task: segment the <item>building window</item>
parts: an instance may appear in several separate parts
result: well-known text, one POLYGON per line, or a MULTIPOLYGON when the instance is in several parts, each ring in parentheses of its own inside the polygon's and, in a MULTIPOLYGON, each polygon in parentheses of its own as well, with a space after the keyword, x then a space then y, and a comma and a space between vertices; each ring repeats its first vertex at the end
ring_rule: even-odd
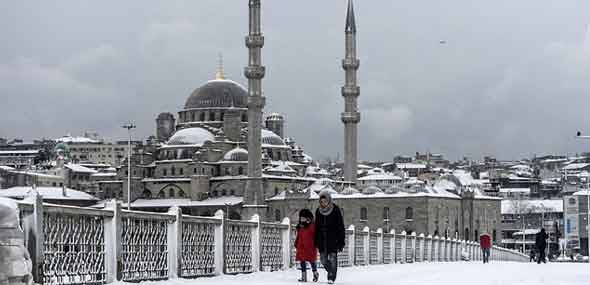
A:
POLYGON ((227 192, 224 188, 221 192, 222 197, 223 196, 226 196, 227 192))
POLYGON ((366 221, 367 219, 367 208, 363 207, 360 210, 360 220, 362 221, 366 221))
POLYGON ((212 194, 213 197, 217 197, 218 196, 218 192, 217 191, 213 191, 212 194))
POLYGON ((215 115, 212 111, 210 114, 209 112, 209 121, 215 121, 215 115))
POLYGON ((174 166, 171 168, 171 175, 174 176, 176 175, 176 170, 174 166))
POLYGON ((275 196, 278 195, 279 191, 278 187, 275 187, 274 190, 274 194, 275 196))
POLYGON ((388 207, 384 207, 383 210, 383 219, 385 220, 389 220, 390 215, 389 212, 390 214, 390 209, 388 207))
POLYGON ((242 117, 242 122, 247 122, 248 120, 247 114, 243 114, 242 117))
POLYGON ((235 190, 230 190, 230 194, 231 196, 235 196, 235 190))
POLYGON ((278 210, 275 210, 275 221, 280 222, 281 220, 281 214, 280 210, 276 209, 278 210))
POLYGON ((180 167, 179 171, 180 175, 184 175, 184 173, 182 172, 184 172, 182 167, 181 169, 180 167))
POLYGON ((178 193, 178 195, 180 198, 184 198, 185 196, 185 195, 184 191, 180 190, 178 193))
POLYGON ((193 170, 193 174, 196 174, 197 172, 197 168, 194 168, 193 170))
POLYGON ((226 176, 230 176, 231 175, 230 171, 231 173, 230 169, 232 168, 227 167, 229 168, 225 168, 225 174, 226 176))
POLYGON ((167 169, 163 169, 162 172, 163 172, 163 176, 167 176, 167 169))
POLYGON ((199 120, 200 121, 205 121, 205 114, 204 113, 200 113, 199 120))
POLYGON ((413 208, 409 207, 407 207, 405 213, 406 220, 412 220, 413 218, 413 208))
POLYGON ((175 196, 174 189, 170 188, 169 191, 169 197, 172 198, 175 196))
POLYGON ((195 121, 195 113, 191 113, 191 121, 195 121))
POLYGON ((241 167, 238 167, 238 175, 243 175, 243 167, 239 166, 241 167))

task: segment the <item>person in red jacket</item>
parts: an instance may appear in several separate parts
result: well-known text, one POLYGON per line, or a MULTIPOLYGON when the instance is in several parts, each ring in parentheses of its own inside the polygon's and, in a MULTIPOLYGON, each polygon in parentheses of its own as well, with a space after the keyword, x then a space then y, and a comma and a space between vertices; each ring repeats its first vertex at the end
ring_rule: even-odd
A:
POLYGON ((480 236, 480 245, 482 252, 483 259, 483 263, 487 263, 489 262, 490 250, 492 246, 491 243, 491 239, 489 234, 485 233, 481 235, 480 236))
POLYGON ((296 261, 300 262, 301 271, 302 273, 301 278, 297 281, 302 282, 307 282, 307 274, 306 263, 309 262, 313 273, 313 281, 317 283, 319 276, 317 269, 316 261, 317 259, 317 251, 314 240, 315 234, 315 230, 314 217, 311 211, 307 209, 302 209, 299 213, 299 222, 297 226, 297 233, 295 241, 296 255, 296 261))

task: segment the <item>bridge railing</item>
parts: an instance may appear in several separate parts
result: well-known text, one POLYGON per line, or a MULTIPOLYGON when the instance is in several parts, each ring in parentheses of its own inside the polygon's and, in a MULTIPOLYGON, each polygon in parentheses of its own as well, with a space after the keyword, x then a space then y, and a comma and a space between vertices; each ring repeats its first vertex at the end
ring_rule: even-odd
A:
POLYGON ((164 213, 123 210, 117 201, 107 202, 104 209, 87 208, 47 204, 43 204, 40 196, 32 196, 19 203, 20 222, 25 234, 25 241, 33 263, 33 273, 36 283, 45 284, 103 284, 118 281, 134 282, 175 278, 193 278, 218 275, 289 269, 292 253, 290 220, 286 218, 280 223, 262 223, 256 214, 250 221, 227 220, 222 210, 216 212, 215 217, 200 217, 184 215, 176 206, 164 213))
MULTIPOLYGON (((104 209, 100 209, 44 204, 40 196, 32 196, 19 203, 21 225, 25 233, 25 241, 33 262, 33 275, 37 283, 54 284, 103 284, 118 281, 134 282, 175 278, 194 278, 224 274, 234 274, 264 271, 283 270, 296 265, 294 243, 296 232, 287 217, 280 223, 262 223, 257 215, 247 221, 227 220, 223 211, 217 211, 214 217, 200 217, 185 215, 176 206, 164 213, 123 210, 117 201, 108 202, 104 209)), ((372 231, 367 227, 358 230, 353 224, 346 229, 346 244, 342 252, 338 252, 339 266, 363 266, 382 264, 471 260, 476 261, 482 258, 479 244, 469 241, 455 240, 412 233, 378 230, 372 231)), ((528 261, 528 257, 515 251, 493 246, 490 260, 503 261, 528 261)))

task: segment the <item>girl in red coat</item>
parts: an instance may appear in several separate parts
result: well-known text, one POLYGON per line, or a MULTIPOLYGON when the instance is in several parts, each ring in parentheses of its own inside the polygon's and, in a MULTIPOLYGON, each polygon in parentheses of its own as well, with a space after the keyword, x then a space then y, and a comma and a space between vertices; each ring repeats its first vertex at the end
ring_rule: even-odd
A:
POLYGON ((311 266, 313 274, 313 281, 317 283, 319 276, 316 265, 317 255, 317 250, 314 243, 315 231, 314 217, 311 211, 307 209, 302 209, 299 213, 299 222, 297 226, 297 235, 295 240, 296 256, 296 261, 300 262, 300 265, 302 273, 301 278, 297 281, 302 282, 307 282, 306 262, 309 262, 311 266))

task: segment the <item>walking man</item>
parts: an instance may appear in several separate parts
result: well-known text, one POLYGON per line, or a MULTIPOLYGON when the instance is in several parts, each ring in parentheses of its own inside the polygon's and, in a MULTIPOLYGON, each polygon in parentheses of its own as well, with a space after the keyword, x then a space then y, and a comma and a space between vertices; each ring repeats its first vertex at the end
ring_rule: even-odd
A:
POLYGON ((546 241, 548 237, 546 233, 544 228, 541 228, 540 232, 536 234, 536 236, 535 245, 537 249, 538 255, 537 263, 540 264, 541 262, 546 263, 545 251, 547 246, 547 242, 546 241))
POLYGON ((480 236, 480 246, 482 251, 483 261, 484 264, 489 262, 490 251, 491 247, 491 239, 489 234, 485 233, 480 236))
POLYGON ((338 262, 337 257, 337 253, 343 250, 345 243, 345 231, 343 219, 340 209, 332 200, 331 194, 326 190, 322 190, 319 195, 319 207, 316 211, 315 217, 316 221, 315 245, 319 249, 321 262, 327 273, 328 284, 334 284, 336 279, 338 262))

